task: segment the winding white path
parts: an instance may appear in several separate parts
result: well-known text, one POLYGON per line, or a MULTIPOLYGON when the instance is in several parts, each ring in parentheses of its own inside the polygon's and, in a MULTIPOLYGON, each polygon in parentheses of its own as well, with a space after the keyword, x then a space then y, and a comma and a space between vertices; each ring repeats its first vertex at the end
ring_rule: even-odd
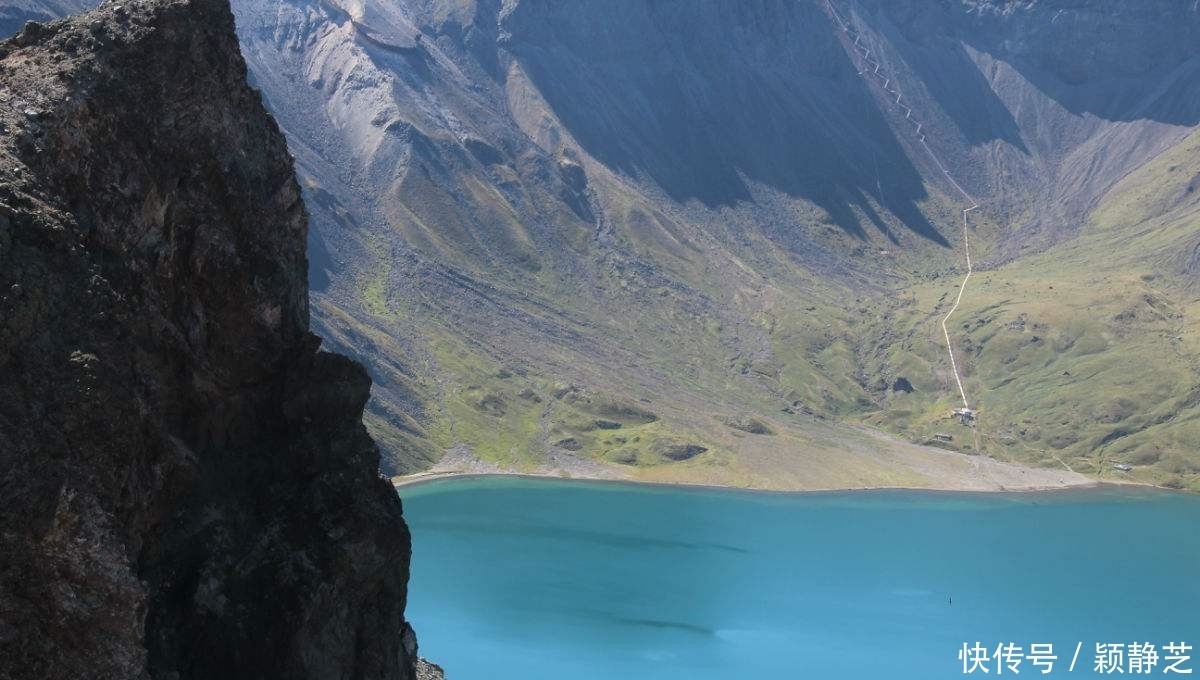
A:
POLYGON ((969 207, 962 210, 962 232, 966 264, 966 274, 959 287, 954 304, 942 319, 941 324, 953 373, 964 407, 970 409, 970 404, 962 380, 948 328, 948 322, 959 307, 968 283, 973 273, 969 239, 969 213, 981 207, 978 203, 951 175, 949 171, 928 144, 922 130, 923 124, 912 117, 912 108, 903 103, 901 93, 894 87, 892 78, 881 72, 881 63, 871 57, 871 52, 863 43, 861 33, 849 25, 837 11, 829 0, 825 0, 825 5, 831 16, 842 30, 844 44, 848 45, 847 51, 859 54, 863 64, 857 73, 861 76, 873 75, 882 81, 882 90, 895 96, 894 105, 905 112, 905 119, 915 124, 914 133, 918 141, 947 180, 962 196, 969 207))

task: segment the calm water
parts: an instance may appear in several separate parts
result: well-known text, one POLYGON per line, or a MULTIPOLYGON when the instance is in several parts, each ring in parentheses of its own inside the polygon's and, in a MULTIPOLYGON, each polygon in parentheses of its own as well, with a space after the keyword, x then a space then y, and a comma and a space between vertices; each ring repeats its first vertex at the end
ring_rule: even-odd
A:
MULTIPOLYGON (((1200 497, 1108 489, 1047 494, 981 495, 887 491, 788 495, 637 487, 540 480, 490 478, 449 480, 402 490, 415 548, 408 614, 418 632, 422 654, 445 666, 449 680, 506 680, 804 678, 964 678, 958 652, 964 642, 988 645, 1052 643, 1059 658, 1048 677, 1094 677, 1095 643, 1185 642, 1200 648, 1200 497), (1067 672, 1078 642, 1084 643, 1074 673, 1067 672)), ((1023 677, 1045 677, 1026 660, 1019 667, 1023 677)), ((1185 666, 1200 674, 1199 654, 1185 666)))

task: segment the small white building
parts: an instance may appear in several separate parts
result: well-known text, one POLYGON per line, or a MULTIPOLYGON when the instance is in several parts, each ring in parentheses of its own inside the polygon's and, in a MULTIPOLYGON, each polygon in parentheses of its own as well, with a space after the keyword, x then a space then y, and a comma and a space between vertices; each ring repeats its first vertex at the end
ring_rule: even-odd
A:
POLYGON ((965 407, 956 409, 952 413, 952 417, 956 418, 962 425, 973 425, 976 419, 976 411, 965 407))

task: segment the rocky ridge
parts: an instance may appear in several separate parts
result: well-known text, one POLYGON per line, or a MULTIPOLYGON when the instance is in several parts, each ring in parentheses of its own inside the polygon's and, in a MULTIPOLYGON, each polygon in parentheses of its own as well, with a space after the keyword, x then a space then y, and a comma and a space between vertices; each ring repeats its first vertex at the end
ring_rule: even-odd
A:
POLYGON ((397 495, 377 473, 378 451, 360 422, 371 382, 359 364, 319 349, 320 340, 310 333, 305 248, 307 216, 282 134, 248 85, 228 3, 207 0, 144 0, 104 6, 88 14, 47 25, 31 23, 0 48, 0 555, 0 678, 414 678, 417 642, 404 617, 410 546, 397 495))

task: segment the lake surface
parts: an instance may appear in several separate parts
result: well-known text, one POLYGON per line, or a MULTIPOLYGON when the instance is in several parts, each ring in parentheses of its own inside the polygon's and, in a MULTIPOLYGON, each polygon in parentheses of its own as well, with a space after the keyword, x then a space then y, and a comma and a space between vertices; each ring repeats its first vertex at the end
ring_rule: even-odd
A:
MULTIPOLYGON (((1095 676, 1096 643, 1153 643, 1161 656, 1165 644, 1181 641, 1200 648, 1200 496, 1107 488, 1035 494, 969 494, 903 491, 773 494, 508 478, 442 480, 401 490, 415 545, 408 614, 417 631, 422 655, 444 666, 449 680, 524 680, 798 678, 963 678, 962 645, 1013 643, 1028 655, 1031 643, 1052 644, 1057 658, 1048 677, 1095 676), (1078 643, 1083 644, 1073 673, 1067 672, 1078 643)), ((1017 666, 1024 677, 1044 676, 1027 658, 1017 666)), ((1200 673, 1199 655, 1179 667, 1200 673)))

